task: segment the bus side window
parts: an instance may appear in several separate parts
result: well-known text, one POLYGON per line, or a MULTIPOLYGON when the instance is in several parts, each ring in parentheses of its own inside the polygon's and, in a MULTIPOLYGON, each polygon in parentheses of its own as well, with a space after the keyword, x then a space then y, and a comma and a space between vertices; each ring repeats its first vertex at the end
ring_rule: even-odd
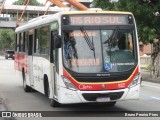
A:
POLYGON ((17 35, 16 33, 15 40, 15 50, 17 53, 17 35))
POLYGON ((55 51, 54 38, 54 33, 55 32, 51 31, 51 44, 50 51, 51 55, 50 53, 50 59, 51 63, 55 63, 55 51))
POLYGON ((19 38, 20 40, 20 34, 18 32, 17 36, 17 40, 16 43, 17 41, 16 48, 18 54, 20 47, 20 43, 19 38))
POLYGON ((25 52, 28 52, 28 34, 29 33, 25 32, 25 44, 24 42, 25 46, 25 52))
POLYGON ((40 54, 40 42, 41 34, 40 29, 36 29, 35 32, 34 45, 34 53, 39 54, 40 54))
POLYGON ((29 35, 29 41, 28 45, 29 43, 28 55, 32 55, 33 45, 33 35, 29 35))
POLYGON ((49 26, 44 26, 40 28, 40 37, 39 41, 40 45, 39 44, 40 48, 40 54, 43 55, 41 54, 45 55, 43 54, 48 55, 49 55, 49 26))

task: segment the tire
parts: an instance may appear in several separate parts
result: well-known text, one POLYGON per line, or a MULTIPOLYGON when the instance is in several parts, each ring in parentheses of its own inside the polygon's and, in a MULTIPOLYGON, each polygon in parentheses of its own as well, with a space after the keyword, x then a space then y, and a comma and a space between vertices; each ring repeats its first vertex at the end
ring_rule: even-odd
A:
POLYGON ((26 80, 24 72, 22 72, 23 82, 23 88, 25 92, 31 92, 32 90, 33 89, 26 84, 26 80))
POLYGON ((50 106, 55 107, 60 107, 60 103, 53 99, 50 99, 50 106))
POLYGON ((45 90, 45 94, 49 99, 50 106, 55 107, 59 107, 60 105, 60 103, 59 103, 53 99, 51 99, 49 98, 50 92, 49 85, 47 77, 44 77, 44 81, 45 85, 44 83, 45 90))
POLYGON ((116 102, 116 101, 112 102, 108 102, 107 105, 108 106, 112 107, 115 106, 116 102))
POLYGON ((45 75, 44 77, 44 92, 45 96, 49 97, 50 92, 49 87, 48 79, 45 75))

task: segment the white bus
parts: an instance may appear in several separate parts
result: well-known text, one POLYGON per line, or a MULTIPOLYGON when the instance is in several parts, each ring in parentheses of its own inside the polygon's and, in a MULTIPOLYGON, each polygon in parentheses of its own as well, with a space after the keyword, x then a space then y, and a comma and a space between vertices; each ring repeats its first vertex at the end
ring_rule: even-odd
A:
POLYGON ((30 21, 25 25, 21 26, 16 29, 16 38, 15 61, 15 69, 20 75, 23 81, 23 87, 26 92, 32 91, 34 89, 46 95, 50 100, 50 104, 55 107, 61 104, 83 103, 87 103, 91 102, 95 103, 102 102, 107 103, 114 106, 116 102, 122 100, 139 99, 140 81, 141 76, 140 71, 139 48, 136 25, 134 17, 132 13, 126 12, 94 11, 73 11, 61 12, 51 15, 43 16, 30 21))

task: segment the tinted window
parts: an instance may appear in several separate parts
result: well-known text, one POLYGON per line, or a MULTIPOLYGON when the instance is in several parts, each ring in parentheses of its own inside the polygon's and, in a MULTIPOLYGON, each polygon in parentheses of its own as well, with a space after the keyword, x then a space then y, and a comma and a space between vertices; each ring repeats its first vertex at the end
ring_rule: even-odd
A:
POLYGON ((14 51, 7 51, 7 53, 12 54, 14 54, 14 51))

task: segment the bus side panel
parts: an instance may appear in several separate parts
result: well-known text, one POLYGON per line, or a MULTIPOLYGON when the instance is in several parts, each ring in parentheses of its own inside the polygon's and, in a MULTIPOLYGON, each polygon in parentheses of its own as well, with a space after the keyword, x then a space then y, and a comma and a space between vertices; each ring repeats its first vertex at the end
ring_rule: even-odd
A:
POLYGON ((40 92, 44 94, 44 76, 47 76, 47 79, 46 79, 49 83, 50 79, 50 64, 49 60, 43 57, 39 56, 33 56, 33 75, 34 85, 34 89, 35 89, 40 92))

